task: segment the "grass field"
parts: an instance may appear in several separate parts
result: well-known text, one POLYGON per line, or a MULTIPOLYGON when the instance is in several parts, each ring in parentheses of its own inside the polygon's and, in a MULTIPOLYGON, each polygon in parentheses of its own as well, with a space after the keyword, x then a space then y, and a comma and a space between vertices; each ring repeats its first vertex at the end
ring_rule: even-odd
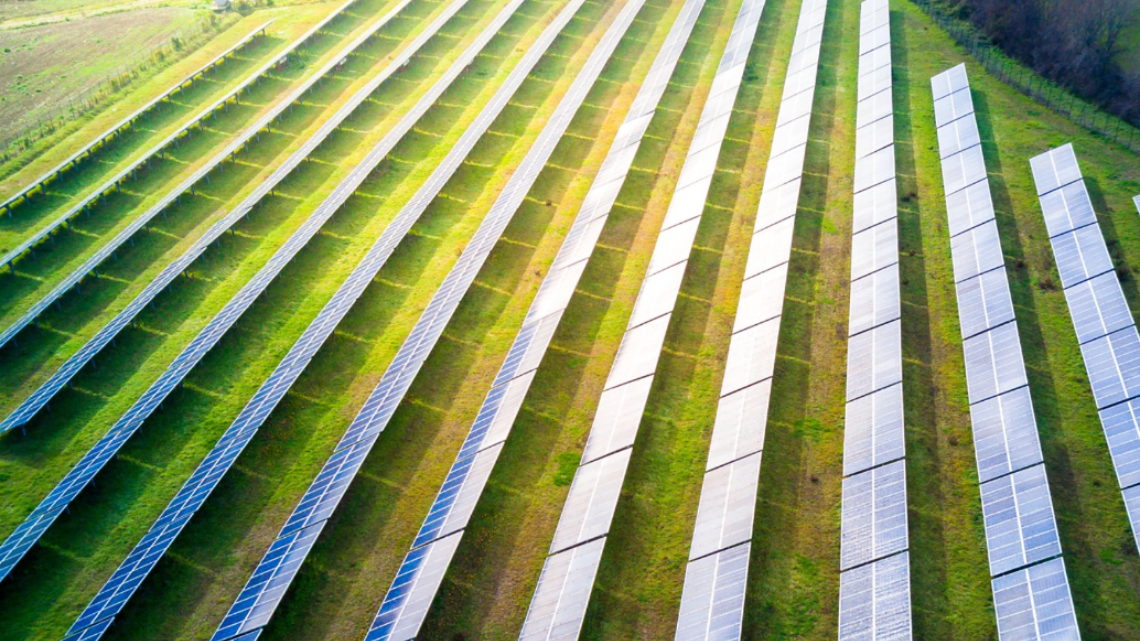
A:
MULTIPOLYGON (((1140 565, 1058 280, 1027 160, 1053 146, 1073 141, 1131 308, 1140 309, 1140 222, 1130 198, 1140 192, 1140 158, 1036 105, 966 59, 967 55, 907 0, 891 3, 911 555, 915 639, 996 639, 929 77, 964 60, 968 63, 1051 488, 1079 622, 1085 639, 1134 639, 1140 636, 1140 565)), ((205 639, 213 629, 385 368, 622 3, 588 0, 467 160, 415 226, 113 627, 113 639, 205 639)), ((563 3, 560 0, 530 0, 0 587, 0 639, 58 639, 390 220, 422 183, 563 3)), ((262 639, 343 639, 363 636, 682 1, 649 0, 497 246, 305 565, 262 639)), ((708 0, 420 636, 431 639, 501 639, 517 636, 592 420, 740 0, 708 0)), ((837 597, 859 2, 831 0, 790 269, 749 570, 745 630, 747 639, 834 639, 837 597)), ((653 639, 672 637, 719 388, 800 4, 799 0, 767 0, 581 634, 584 639, 653 639)), ((7 535, 292 232, 506 2, 474 0, 251 214, 178 280, 27 431, 0 437, 0 536, 7 535)), ((0 411, 10 411, 209 225, 246 194, 436 14, 443 0, 419 0, 217 178, 0 354, 0 411)), ((0 278, 0 322, 7 322, 134 215, 383 13, 391 0, 364 0, 299 59, 154 167, 74 232, 0 278)), ((299 5, 281 30, 190 91, 106 159, 62 182, 25 220, 43 220, 330 11, 333 4, 299 5)), ((0 220, 0 239, 11 243, 32 226, 0 220)), ((235 40, 253 25, 246 20, 225 33, 235 40)))

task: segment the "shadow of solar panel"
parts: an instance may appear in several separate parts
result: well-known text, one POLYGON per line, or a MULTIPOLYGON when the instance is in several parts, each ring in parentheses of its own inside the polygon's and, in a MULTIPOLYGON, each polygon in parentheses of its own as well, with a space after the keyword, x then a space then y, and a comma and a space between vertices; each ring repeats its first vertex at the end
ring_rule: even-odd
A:
POLYGON ((1090 225, 1052 238, 1053 250, 1063 287, 1068 288, 1092 277, 1112 271, 1113 267, 1106 245, 1098 225, 1090 225))
POLYGON ((413 639, 419 630, 462 536, 462 532, 458 532, 437 540, 428 545, 411 550, 406 557, 365 638, 366 641, 388 641, 394 639, 413 639))
POLYGON ((750 548, 750 542, 689 562, 686 572, 675 640, 680 641, 702 641, 710 639, 735 639, 740 637, 741 632, 750 548))
POLYGON ((644 411, 653 382, 652 378, 646 377, 621 386, 604 391, 601 396, 591 426, 587 442, 582 457, 582 464, 590 463, 602 457, 633 445, 644 411))
POLYGON ((1131 326, 1109 335, 1082 344, 1081 349, 1092 389, 1098 408, 1103 408, 1140 395, 1140 341, 1135 326, 1131 326))
POLYGON ((949 195, 980 181, 987 177, 982 147, 980 145, 967 148, 942 160, 944 187, 945 193, 949 195))
POLYGON ((1127 402, 1118 404, 1100 411, 1100 417, 1120 487, 1126 488, 1140 484, 1140 400, 1134 399, 1127 402))
POLYGON ((965 88, 946 95, 934 101, 936 127, 941 127, 955 120, 974 113, 974 109, 971 92, 965 88))
POLYGON ((1031 168, 1033 173, 1039 196, 1081 179, 1082 175, 1072 145, 1066 144, 1030 159, 1031 168))
POLYGON ((691 561, 751 540, 761 461, 761 453, 755 453, 707 472, 704 477, 689 556, 691 561))
POLYGON ((841 519, 841 549, 840 570, 844 571, 906 550, 908 546, 906 500, 905 465, 901 460, 883 466, 849 476, 843 480, 841 519))
POLYGON ((963 341, 963 347, 969 399, 972 404, 1012 390, 1027 385, 1027 381, 1017 327, 1016 323, 1008 323, 963 341))
POLYGON ((991 270, 1004 266, 1004 260, 996 223, 991 221, 968 230, 951 239, 952 258, 954 266, 955 282, 960 282, 991 270))
POLYGON ((706 471, 715 469, 748 455, 759 453, 763 448, 771 389, 771 378, 722 397, 719 402, 706 465, 706 471))
POLYGON ((898 262, 898 242, 897 219, 891 218, 880 224, 853 235, 852 240, 852 253, 851 280, 855 280, 863 278, 876 271, 898 262))
POLYGON ((844 572, 840 576, 839 619, 838 637, 840 641, 905 641, 911 638, 910 594, 909 585, 909 554, 902 553, 844 572))
POLYGON ((902 384, 890 386, 847 403, 844 425, 844 475, 849 476, 903 457, 905 453, 903 398, 902 384))
POLYGON ((901 351, 901 322, 896 320, 850 338, 848 345, 847 374, 847 400, 850 401, 902 381, 901 351))
POLYGON ((1046 641, 1078 641, 1080 637, 1064 564, 1060 558, 1050 561, 994 579, 993 586, 995 609, 997 616, 999 639, 1026 639, 1046 641))
POLYGON ((576 472, 563 508, 550 548, 551 555, 607 534, 611 523, 631 454, 631 449, 625 449, 608 456, 580 466, 576 472))
POLYGON ((972 228, 995 219, 995 215, 988 180, 982 180, 954 193, 947 195, 946 200, 950 236, 954 237, 972 228))
POLYGON ((1066 185, 1040 197, 1040 201, 1049 235, 1052 237, 1098 222, 1083 180, 1066 185))
POLYGON ((934 99, 937 100, 953 93, 969 87, 965 64, 959 64, 931 78, 932 90, 934 99))
POLYGON ((579 634, 603 548, 604 539, 598 539, 548 557, 544 563, 537 587, 519 637, 520 641, 534 641, 552 639, 575 639, 579 634))
POLYGON ((1003 267, 984 272, 975 277, 960 281, 956 285, 961 334, 964 338, 969 338, 1015 319, 1006 271, 1003 267))
POLYGON ((720 394, 724 396, 772 377, 775 365, 780 325, 778 317, 736 333, 731 337, 720 394))
POLYGON ((1079 343, 1084 343, 1135 324, 1115 272, 1109 272, 1083 282, 1065 290, 1066 298, 1079 343))
POLYGON ((970 409, 979 478, 984 483, 997 477, 1043 462, 1029 387, 1023 387, 975 404, 970 409))
POLYGON ((899 282, 898 265, 895 264, 870 274, 851 283, 851 296, 849 316, 849 334, 854 335, 899 318, 901 314, 901 303, 899 293, 899 282))
POLYGON ((984 483, 980 487, 991 575, 1000 575, 1061 554, 1061 550, 1044 465, 1037 465, 984 483))
POLYGON ((887 220, 897 217, 897 187, 896 180, 892 178, 873 187, 854 194, 853 207, 853 234, 858 234, 887 220))

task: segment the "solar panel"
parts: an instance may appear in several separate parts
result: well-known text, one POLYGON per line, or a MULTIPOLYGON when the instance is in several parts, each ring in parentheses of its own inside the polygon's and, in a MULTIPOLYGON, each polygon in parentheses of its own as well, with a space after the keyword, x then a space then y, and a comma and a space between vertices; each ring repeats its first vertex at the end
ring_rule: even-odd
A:
POLYGON ((883 466, 849 476, 843 479, 840 570, 844 571, 906 550, 908 546, 905 469, 905 465, 901 460, 883 466))
POLYGON ((888 66, 883 66, 859 76, 857 80, 857 96, 870 96, 892 87, 892 67, 888 66))
POLYGON ((689 258, 692 246, 699 226, 700 218, 696 218, 663 230, 658 235, 654 251, 647 270, 647 275, 651 275, 685 261, 689 258))
MULTIPOLYGON (((889 67, 892 63, 891 54, 891 50, 889 46, 881 45, 871 50, 862 52, 859 59, 858 68, 859 75, 865 75, 884 67, 889 67)), ((889 36, 889 26, 884 28, 889 36)))
POLYGON ((748 455, 760 452, 763 447, 771 388, 771 378, 724 396, 720 399, 710 444, 706 470, 717 468, 748 455))
POLYGON ((1135 399, 1100 410, 1100 417, 1120 487, 1125 488, 1140 485, 1140 400, 1135 399))
POLYGON ((942 162, 945 194, 950 195, 986 178, 986 173, 984 157, 981 145, 967 148, 956 154, 945 158, 942 162))
POLYGON ((760 230, 753 235, 744 274, 745 279, 752 278, 766 271, 787 263, 790 259, 795 223, 795 218, 790 218, 760 230))
POLYGON ((804 146, 811 121, 810 113, 802 117, 791 121, 775 129, 772 140, 771 153, 776 156, 784 154, 797 147, 804 146))
POLYGON ((852 258, 851 279, 856 280, 866 276, 889 265, 898 263, 898 250, 897 219, 889 219, 883 223, 875 226, 853 235, 852 244, 852 258))
POLYGON ((1140 487, 1134 486, 1123 490, 1123 495, 1126 509, 1131 527, 1138 549, 1140 549, 1140 516, 1140 487))
POLYGON ((1039 196, 1081 179, 1082 175, 1072 145, 1067 144, 1031 158, 1030 162, 1039 196))
POLYGON ((679 294, 687 262, 682 262, 649 276, 643 282, 638 297, 644 299, 645 303, 636 309, 629 322, 629 326, 633 327, 663 316, 671 312, 673 307, 672 302, 676 300, 679 294))
POLYGON ((905 452, 903 395, 902 385, 892 385, 847 403, 844 427, 844 475, 849 476, 903 457, 905 452))
POLYGON ((500 443, 480 451, 472 456, 457 459, 453 464, 432 506, 413 543, 413 547, 418 547, 461 530, 465 526, 473 511, 483 488, 487 483, 503 444, 500 443))
POLYGON ((961 64, 935 76, 931 79, 933 96, 936 101, 953 93, 969 87, 965 65, 961 64))
POLYGON ((871 227, 890 219, 897 217, 897 187, 896 180, 892 179, 880 183, 873 187, 854 194, 853 207, 853 234, 858 234, 871 227))
POLYGON ((981 180, 963 189, 950 194, 946 198, 950 236, 954 237, 972 228, 995 219, 995 215, 988 180, 981 180))
POLYGON ((1140 195, 1138 195, 1133 198, 1133 201, 1138 211, 1139 214, 1140 212, 1140 195))
POLYGON ((972 405, 970 409, 979 478, 980 482, 984 483, 998 477, 1043 462, 1032 403, 1028 387, 1023 387, 972 405))
POLYGON ((782 313, 788 269, 788 263, 784 263, 744 281, 742 285, 733 331, 737 332, 778 316, 782 313))
POLYGON ((974 113, 974 109, 971 92, 967 90, 957 90, 934 101, 936 127, 941 127, 957 119, 974 113))
POLYGON ((959 282, 1005 265, 997 227, 995 221, 989 221, 951 238, 951 247, 955 281, 959 282))
POLYGON ((1055 258, 1063 287, 1068 288, 1090 278, 1113 270, 1113 264, 1102 235, 1098 225, 1093 225, 1077 229, 1071 232, 1056 236, 1051 239, 1055 258))
MULTIPOLYGON (((893 114, 879 119, 857 130, 856 139, 856 152, 857 168, 861 159, 883 150, 894 143, 894 121, 893 114)), ((882 172, 884 167, 889 170, 893 177, 893 154, 882 153, 875 156, 880 166, 877 171, 882 172)), ((868 179, 871 183, 878 184, 884 181, 881 173, 868 179)))
POLYGON ((379 641, 383 639, 411 639, 416 636, 453 556, 462 536, 461 531, 410 551, 400 569, 365 638, 366 641, 379 641))
POLYGON ((764 189, 758 207, 757 217, 754 226, 754 233, 792 217, 796 214, 802 181, 800 177, 781 185, 764 189))
POLYGON ((999 639, 1040 639, 1044 641, 1078 641, 1080 636, 1063 561, 1058 558, 994 579, 993 588, 999 639))
POLYGON ((1140 395, 1140 340, 1136 328, 1133 326, 1083 344, 1081 348, 1093 393, 1098 408, 1102 408, 1140 395))
POLYGON ((733 335, 729 348, 721 390, 723 396, 773 376, 776 358, 780 324, 776 318, 741 331, 733 335))
POLYGON ((1084 343, 1134 324, 1132 315, 1125 299, 1115 272, 1109 272, 1072 286, 1064 291, 1079 343, 1084 343))
POLYGON ((740 545, 706 557, 690 562, 686 572, 675 640, 680 641, 703 641, 709 639, 735 639, 740 637, 742 630, 742 621, 750 548, 750 542, 740 545))
POLYGON ((838 637, 840 641, 904 641, 912 638, 910 610, 909 569, 909 558, 907 554, 897 554, 845 572, 840 575, 839 620, 838 637))
POLYGON ((983 483, 980 487, 991 575, 997 576, 1058 555, 1061 551, 1048 485, 1043 465, 1038 465, 983 483))
POLYGON ((977 403, 989 398, 1026 385, 1027 381, 1016 322, 1011 322, 970 338, 963 340, 963 348, 970 404, 977 403))
POLYGON ((806 155, 806 139, 802 144, 794 146, 778 156, 772 156, 765 170, 764 184, 776 187, 800 178, 803 172, 803 168, 806 155))
POLYGON ((860 100, 857 105, 856 118, 856 128, 859 129, 893 114, 893 94, 889 87, 875 94, 860 100))
POLYGON ((961 333, 965 339, 1011 321, 1015 318, 1006 271, 1003 267, 981 273, 977 276, 958 282, 956 286, 961 333))
POLYGON ((1049 235, 1054 236, 1068 232, 1097 222, 1096 216, 1086 188, 1082 180, 1065 186, 1041 196, 1040 201, 1049 235))
POLYGON ((600 398, 582 458, 582 464, 588 463, 633 444, 652 385, 653 378, 647 377, 621 386, 604 391, 600 398))
POLYGON ((901 303, 899 293, 899 280, 898 265, 894 264, 851 283, 851 295, 849 329, 849 334, 854 335, 899 318, 901 314, 901 303))
POLYGON ((847 400, 851 401, 893 384, 899 383, 902 379, 901 354, 901 322, 897 320, 851 337, 848 344, 847 389, 847 400))
POLYGON ((666 315, 627 330, 623 337, 606 383, 607 390, 653 374, 658 362, 660 351, 663 346, 671 315, 666 315))
POLYGON ((604 539, 598 539, 547 557, 519 637, 521 641, 576 638, 580 630, 603 549, 604 539))
MULTIPOLYGON (((870 154, 860 162, 856 163, 854 175, 854 190, 858 192, 872 187, 895 177, 895 156, 893 144, 870 154)), ((893 137, 893 121, 891 134, 893 137)), ((888 121, 878 121, 882 123, 888 121)))
POLYGON ((753 522, 761 461, 761 453, 755 453, 708 471, 704 477, 689 558, 695 560, 726 548, 750 541, 752 536, 753 522))
POLYGON ((959 118, 939 127, 937 132, 941 157, 944 159, 951 155, 959 153, 968 148, 980 145, 981 141, 975 118, 959 118))

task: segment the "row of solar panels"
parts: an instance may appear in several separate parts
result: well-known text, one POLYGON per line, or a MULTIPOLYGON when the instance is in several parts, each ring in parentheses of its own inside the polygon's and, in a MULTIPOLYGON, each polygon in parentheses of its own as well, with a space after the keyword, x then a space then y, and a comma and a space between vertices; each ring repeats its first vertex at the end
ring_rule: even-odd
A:
POLYGON ((583 623, 602 553, 612 523, 638 431, 699 226, 750 51, 766 1, 744 0, 737 14, 659 232, 641 288, 603 390, 579 467, 576 471, 520 634, 520 639, 575 638, 583 623))
POLYGON ((1079 633, 1063 561, 1023 360, 970 89, 964 64, 931 78, 951 240, 953 266, 959 306, 968 391, 978 467, 983 516, 999 637, 1003 639, 1078 639, 1079 633))
POLYGON ((895 164, 890 10, 888 0, 867 0, 861 5, 859 75, 856 121, 851 287, 847 373, 847 390, 841 518, 839 640, 911 639, 912 633, 910 595, 901 341, 901 312, 897 228, 897 186, 895 164))
MULTIPOLYGON (((330 23, 344 13, 356 0, 348 0, 271 60, 249 75, 233 89, 199 112, 183 125, 149 149, 136 161, 109 179, 23 242, 0 258, 0 267, 11 264, 17 259, 99 201, 144 167, 154 158, 164 156, 165 150, 194 128, 202 126, 207 118, 226 108, 231 100, 236 100, 290 54, 297 50, 330 23)), ((132 235, 150 223, 157 213, 190 189, 232 153, 241 147, 240 143, 231 145, 228 151, 195 171, 193 175, 161 201, 139 217, 78 268, 64 281, 12 325, 0 333, 0 347, 2 347, 64 293, 93 271, 108 258, 132 235)), ((263 117, 254 133, 266 127, 272 120, 263 117)))
MULTIPOLYGON (((402 0, 393 11, 346 47, 337 56, 291 94, 231 141, 228 145, 125 227, 0 333, 0 348, 6 345, 55 303, 111 257, 140 231, 148 228, 152 221, 209 175, 268 127, 322 78, 336 67, 339 61, 370 39, 377 30, 389 22, 411 0, 402 0)), ((292 43, 286 50, 254 72, 230 92, 202 111, 188 123, 146 152, 136 164, 124 170, 56 219, 45 228, 11 252, 5 260, 11 260, 83 211, 87 207, 143 166, 186 131, 228 104, 270 71, 286 56, 300 47, 356 0, 350 0, 292 43)), ((27 400, 0 424, 0 434, 27 423, 63 385, 49 381, 44 394, 27 400)))
MULTIPOLYGON (((440 586, 474 508, 488 480, 538 368, 574 292, 630 170, 642 140, 703 7, 704 0, 687 0, 668 34, 582 204, 580 210, 539 290, 446 478, 381 605, 370 633, 369 639, 409 639, 416 635, 440 586)), ((598 407, 598 415, 615 424, 623 407, 611 404, 598 407)), ((637 421, 622 423, 636 428, 637 421)), ((633 434, 622 435, 632 441, 633 434)))
POLYGON ((1140 432, 1140 336, 1125 298, 1071 144, 1067 144, 1030 159, 1044 217, 1068 306, 1119 483, 1123 493, 1134 536, 1140 546, 1140 432))
MULTIPOLYGON (((219 65, 254 41, 257 36, 265 34, 266 30, 274 21, 270 20, 254 29, 232 46, 181 79, 169 88, 117 122, 64 160, 0 203, 0 211, 6 212, 10 216, 15 205, 38 188, 46 189, 46 184, 62 172, 93 152, 102 144, 107 143, 125 129, 132 127, 133 123, 162 102, 169 100, 197 78, 219 65)), ((11 259, 7 256, 0 260, 0 266, 10 264, 11 259)))
POLYGON ((801 6, 764 181, 727 358, 685 576, 676 633, 678 641, 712 638, 733 639, 741 637, 747 576, 763 446, 796 213, 798 208, 828 2, 824 0, 806 0, 801 6))
MULTIPOLYGON (((320 230, 380 159, 370 157, 374 163, 368 168, 363 162, 277 251, 269 261, 223 308, 184 349, 142 395, 0 546, 0 580, 4 579, 58 517, 136 432, 169 394, 177 388, 192 369, 217 343, 285 267, 320 230)), ((165 269, 121 312, 111 320, 5 421, 4 426, 20 424, 41 408, 152 301, 184 269, 230 226, 250 211, 256 203, 305 158, 302 154, 313 150, 387 79, 407 61, 467 0, 461 0, 446 11, 374 78, 358 91, 294 154, 229 215, 217 223, 179 259, 165 269)), ((390 150, 432 104, 433 100, 421 100, 376 148, 390 150)), ((331 63, 315 75, 278 107, 283 108, 334 67, 331 63)), ((376 24, 388 23, 407 2, 402 2, 376 24)), ((344 50, 350 51, 364 41, 358 39, 344 50)))
MULTIPOLYGON (((230 610, 242 619, 236 626, 261 627, 268 618, 356 472, 446 323, 473 279, 579 106, 636 12, 636 6, 611 28, 547 124, 534 147, 514 174, 453 268, 338 447, 286 523, 278 540, 273 544, 249 583, 260 588, 254 594, 271 598, 259 604, 251 621, 244 591, 230 610), (272 584, 261 581, 268 565, 274 573, 272 584), (290 573, 281 575, 283 554, 290 573)), ((160 517, 76 622, 70 633, 77 634, 117 614, 193 514, 199 508, 327 338, 408 231, 457 170, 584 1, 570 3, 525 54, 498 91, 384 233, 255 394, 160 517)), ((521 3, 509 4, 434 86, 369 155, 376 162, 386 155, 493 37, 521 3)), ((356 167, 317 210, 332 215, 375 166, 367 161, 356 167)), ((235 627, 233 618, 227 615, 215 638, 231 638, 235 627)))
MULTIPOLYGON (((644 4, 641 0, 627 4, 603 37, 522 162, 500 194, 464 252, 437 291, 368 400, 301 501, 230 610, 214 638, 219 641, 254 630, 267 622, 327 519, 332 514, 367 455, 399 405, 490 252, 513 217, 612 54, 644 4)), ((485 481, 502 444, 460 462, 440 493, 447 508, 455 507, 456 519, 468 517, 479 495, 468 493, 458 497, 459 483, 468 477, 485 481)), ((371 639, 391 638, 393 634, 412 636, 422 620, 431 595, 416 605, 424 610, 410 613, 402 628, 395 630, 390 611, 378 611, 367 638, 371 639)), ((405 571, 427 570, 432 580, 439 581, 458 540, 457 536, 434 548, 427 565, 422 561, 430 555, 416 551, 405 571)), ((528 55, 540 56, 583 3, 569 4, 528 55)), ((445 528, 452 513, 435 512, 428 520, 416 543, 421 546, 436 528, 445 528)), ((504 107, 515 89, 503 88, 499 95, 504 107)), ((393 589, 397 595, 408 578, 404 575, 393 589)), ((464 133, 477 139, 485 129, 464 133)), ((507 359, 518 359, 523 355, 515 349, 507 359)), ((549 334, 544 339, 528 332, 527 337, 549 341, 549 334)), ((412 198, 426 206, 430 199, 412 198)), ((458 160, 465 156, 464 152, 453 157, 458 160)))

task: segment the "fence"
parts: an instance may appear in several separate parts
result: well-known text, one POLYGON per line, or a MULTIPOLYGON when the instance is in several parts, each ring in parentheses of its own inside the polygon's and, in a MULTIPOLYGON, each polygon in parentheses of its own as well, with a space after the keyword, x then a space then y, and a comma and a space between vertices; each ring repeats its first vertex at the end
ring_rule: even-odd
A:
POLYGON ((932 0, 912 0, 920 9, 946 32, 992 75, 1031 98, 1040 104, 1062 114, 1086 128, 1124 146, 1133 151, 1140 152, 1140 129, 1121 119, 1081 99, 1063 87, 1042 77, 1031 69, 1009 57, 970 24, 947 14, 945 10, 932 0))

